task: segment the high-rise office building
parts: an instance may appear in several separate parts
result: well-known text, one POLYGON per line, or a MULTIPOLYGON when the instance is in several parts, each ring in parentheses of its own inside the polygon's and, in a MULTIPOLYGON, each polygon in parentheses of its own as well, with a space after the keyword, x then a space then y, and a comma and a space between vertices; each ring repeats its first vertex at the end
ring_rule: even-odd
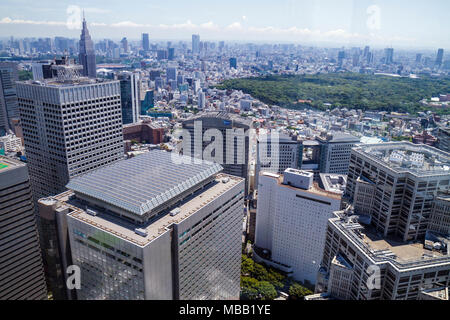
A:
POLYGON ((136 72, 131 72, 125 71, 118 74, 116 79, 120 81, 120 89, 122 112, 122 118, 123 124, 127 124, 134 123, 138 122, 140 113, 141 113, 140 106, 140 75, 136 72))
POLYGON ((65 212, 73 264, 80 266, 82 280, 81 289, 77 291, 78 300, 92 299, 175 299, 179 300, 220 299, 239 299, 244 183, 243 179, 220 173, 222 169, 220 165, 204 161, 192 165, 187 157, 153 149, 153 151, 128 160, 124 160, 71 180, 67 187, 69 191, 51 198, 60 212, 65 212), (183 164, 186 159, 190 164, 183 164))
POLYGON ((416 53, 416 58, 415 62, 417 63, 421 63, 422 61, 422 54, 418 53, 417 55, 416 53))
POLYGON ((168 81, 171 80, 177 80, 177 68, 175 67, 168 67, 166 70, 166 76, 168 81))
POLYGON ((342 67, 344 60, 346 57, 345 51, 339 51, 338 54, 338 66, 341 67, 342 67))
POLYGON ((16 86, 15 82, 18 81, 18 73, 17 64, 14 62, 0 62, 0 136, 5 135, 9 130, 13 130, 14 126, 11 120, 19 118, 18 106, 17 99, 16 86))
MULTIPOLYGON (((391 236, 384 236, 380 234, 370 221, 370 217, 362 215, 355 215, 354 211, 352 209, 336 212, 334 218, 329 219, 326 234, 325 246, 316 284, 316 292, 326 292, 330 298, 348 300, 413 300, 420 299, 421 295, 431 290, 441 290, 449 287, 450 281, 450 257, 448 253, 448 238, 450 234, 438 235, 431 232, 427 234, 427 239, 405 242, 398 238, 391 236)), ((450 213, 450 208, 447 203, 447 218, 450 213)))
POLYGON ((300 169, 301 161, 302 143, 295 138, 282 134, 272 137, 271 133, 267 133, 267 135, 259 135, 257 142, 257 155, 255 173, 255 185, 258 185, 259 172, 266 172, 282 174, 287 168, 300 169))
POLYGON ((383 236, 394 236, 403 241, 412 241, 423 238, 426 233, 435 194, 440 190, 445 190, 449 188, 449 180, 450 154, 426 145, 417 145, 408 142, 358 146, 352 150, 345 197, 354 205, 355 212, 370 215, 373 227, 383 236))
POLYGON ((394 53, 394 49, 392 48, 386 48, 385 51, 385 64, 393 64, 394 60, 393 59, 394 53))
POLYGON ((198 109, 203 110, 205 109, 206 103, 206 96, 204 92, 200 90, 198 93, 198 109))
POLYGON ((0 156, 0 281, 0 300, 22 300, 47 299, 47 291, 45 279, 35 215, 27 168, 25 163, 0 156))
POLYGON ((294 169, 287 169, 282 176, 274 173, 261 172, 259 179, 254 255, 257 260, 261 260, 286 272, 298 280, 315 283, 323 251, 326 232, 327 220, 333 216, 333 212, 340 209, 341 195, 321 189, 313 180, 313 173, 294 169))
POLYGON ((95 54, 94 45, 88 30, 86 21, 83 17, 82 31, 79 43, 79 62, 83 67, 83 75, 92 78, 96 78, 96 59, 95 54))
MULTIPOLYGON (((204 141, 202 138, 206 131, 210 129, 217 129, 223 136, 221 150, 222 159, 219 159, 224 169, 224 173, 245 178, 247 183, 245 189, 248 193, 249 150, 249 129, 252 128, 252 121, 227 112, 203 112, 182 122, 182 128, 189 131, 191 138, 191 146, 190 155, 195 158, 199 159, 203 159, 204 151, 212 141, 204 141)), ((219 156, 219 149, 216 154, 219 156)), ((213 158, 216 156, 211 154, 213 158)))
POLYGON ((324 173, 347 174, 349 166, 351 150, 360 140, 356 137, 352 135, 340 132, 331 132, 324 135, 316 137, 316 139, 319 143, 320 147, 320 161, 319 172, 324 173))
POLYGON ((370 52, 370 46, 365 46, 363 54, 363 56, 365 59, 370 52))
POLYGON ((168 58, 168 50, 166 49, 159 49, 161 50, 157 50, 157 59, 160 60, 167 60, 168 58))
POLYGON ((150 50, 149 35, 148 33, 143 33, 142 36, 142 46, 144 51, 147 52, 150 50))
POLYGON ((442 49, 438 49, 437 55, 435 63, 436 66, 440 67, 442 64, 443 63, 444 49, 440 48, 442 49))
POLYGON ((200 52, 200 35, 192 35, 192 53, 195 54, 199 54, 200 52))
POLYGON ((121 44, 122 48, 124 53, 128 53, 129 50, 128 41, 126 37, 124 37, 123 39, 122 37, 121 44))
POLYGON ((231 58, 229 59, 230 67, 231 68, 237 69, 237 58, 231 58))
POLYGON ((175 48, 170 48, 166 49, 168 50, 168 60, 172 61, 173 59, 174 61, 175 55, 175 48))
POLYGON ((123 147, 122 120, 119 81, 86 78, 74 76, 77 72, 75 64, 67 66, 57 66, 60 77, 38 82, 30 81, 17 83, 17 90, 25 147, 33 194, 36 200, 42 197, 57 194, 65 190, 65 186, 70 178, 90 171, 101 166, 117 161, 123 157, 123 147))
POLYGON ((438 140, 437 148, 446 152, 450 152, 450 127, 446 126, 438 126, 437 132, 437 136, 438 140))

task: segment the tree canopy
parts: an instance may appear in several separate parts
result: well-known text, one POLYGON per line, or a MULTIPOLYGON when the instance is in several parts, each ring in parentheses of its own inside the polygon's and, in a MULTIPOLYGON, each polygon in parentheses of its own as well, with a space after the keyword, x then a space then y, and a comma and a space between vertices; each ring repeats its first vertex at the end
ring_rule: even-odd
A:
MULTIPOLYGON (((427 111, 432 109, 420 104, 421 100, 444 94, 450 93, 450 78, 434 78, 425 76, 417 79, 412 78, 377 75, 370 75, 354 73, 334 73, 332 74, 302 75, 272 75, 256 78, 233 79, 225 81, 216 87, 220 89, 228 89, 241 90, 267 104, 296 109, 310 107, 322 110, 328 109, 330 103, 334 107, 351 109, 374 110, 392 112, 407 112, 413 114, 422 111, 427 111)), ((437 108, 431 110, 440 114, 450 114, 450 108, 437 108)))

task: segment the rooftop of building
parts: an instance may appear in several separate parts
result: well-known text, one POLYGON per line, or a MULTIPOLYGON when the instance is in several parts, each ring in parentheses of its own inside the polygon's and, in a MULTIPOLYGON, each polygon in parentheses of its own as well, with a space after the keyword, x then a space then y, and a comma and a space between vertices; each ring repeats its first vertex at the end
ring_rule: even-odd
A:
POLYGON ((201 119, 210 118, 215 118, 220 119, 237 122, 247 126, 251 127, 253 121, 249 118, 242 117, 237 114, 232 113, 223 111, 205 111, 207 112, 202 112, 187 119, 187 121, 197 120, 201 119))
POLYGON ((408 142, 395 142, 391 143, 387 143, 371 145, 360 145, 352 149, 380 163, 386 167, 397 172, 409 172, 416 175, 450 174, 450 153, 445 152, 436 148, 422 144, 415 144, 408 142))
MULTIPOLYGON (((138 226, 132 223, 113 215, 101 211, 97 211, 97 215, 92 215, 86 212, 84 204, 77 199, 72 197, 75 194, 70 190, 57 196, 51 198, 60 202, 60 206, 65 206, 69 208, 69 216, 102 230, 113 234, 118 237, 131 242, 140 246, 146 245, 167 231, 170 225, 179 223, 192 215, 200 209, 243 181, 245 179, 219 173, 211 183, 188 198, 184 199, 182 203, 166 210, 164 214, 142 226, 138 226), (147 236, 141 236, 135 232, 136 227, 147 231, 147 236), (169 212, 177 207, 179 211, 175 216, 171 216, 169 212)), ((48 199, 41 199, 40 201, 48 201, 48 199)))
POLYGON ((330 220, 342 231, 348 236, 367 254, 376 262, 392 262, 395 266, 403 268, 418 266, 422 264, 441 262, 450 263, 450 255, 446 251, 431 249, 427 249, 424 244, 424 240, 418 240, 405 242, 397 236, 391 235, 385 237, 379 232, 372 225, 359 222, 358 216, 352 214, 352 212, 340 211, 335 213, 338 217, 330 220))
POLYGON ((277 133, 273 134, 269 132, 269 133, 264 134, 260 134, 258 137, 258 142, 272 142, 273 138, 275 142, 277 138, 279 143, 289 143, 296 144, 299 142, 298 141, 293 139, 293 137, 291 137, 286 134, 282 133, 277 133))
POLYGON ((429 296, 433 299, 440 300, 449 300, 449 288, 447 287, 437 287, 439 288, 426 289, 422 290, 421 293, 423 295, 429 296))
POLYGON ((7 171, 11 170, 18 167, 22 167, 26 165, 23 162, 3 156, 0 155, 0 174, 7 171))
POLYGON ((360 142, 360 139, 350 134, 338 131, 330 131, 332 132, 328 132, 323 136, 319 136, 316 138, 320 141, 331 143, 355 143, 360 142))
MULTIPOLYGON (((334 192, 328 191, 321 188, 317 182, 313 182, 311 187, 307 190, 289 185, 285 184, 283 184, 283 176, 284 175, 267 172, 262 172, 259 174, 276 179, 278 183, 278 185, 284 187, 299 191, 310 193, 312 194, 330 198, 332 199, 339 200, 341 199, 341 194, 334 192)), ((300 172, 304 172, 302 170, 298 170, 289 168, 291 169, 286 169, 289 170, 295 170, 300 172)))
POLYGON ((209 179, 224 169, 218 164, 202 160, 195 160, 190 157, 159 150, 153 150, 147 153, 103 167, 78 177, 73 178, 66 187, 75 192, 121 209, 133 214, 141 216, 162 205, 169 200, 180 195, 196 185, 209 179))
POLYGON ((79 76, 74 77, 69 77, 65 79, 63 78, 53 78, 37 80, 30 80, 19 82, 21 83, 35 86, 40 87, 45 87, 58 88, 78 86, 85 85, 90 85, 103 83, 107 83, 116 81, 116 80, 100 78, 91 78, 79 76))
POLYGON ((345 190, 347 182, 347 177, 348 176, 344 175, 325 173, 320 173, 319 176, 324 189, 327 191, 343 194, 345 190))

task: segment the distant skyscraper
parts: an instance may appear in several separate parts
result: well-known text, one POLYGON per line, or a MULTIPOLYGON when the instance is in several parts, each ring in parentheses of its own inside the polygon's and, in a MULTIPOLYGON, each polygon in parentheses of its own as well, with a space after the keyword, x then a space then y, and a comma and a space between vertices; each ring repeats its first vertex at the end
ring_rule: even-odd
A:
POLYGON ((122 116, 123 124, 135 123, 139 120, 140 110, 140 83, 139 74, 135 72, 130 72, 126 71, 118 74, 117 78, 120 82, 121 101, 122 111, 122 116))
POLYGON ((392 48, 386 48, 385 51, 385 63, 387 64, 391 64, 395 61, 393 59, 394 53, 394 49, 392 48))
POLYGON ((18 73, 17 64, 13 62, 0 62, 0 136, 6 134, 8 130, 12 130, 14 127, 11 120, 19 118, 18 106, 17 99, 16 86, 15 82, 18 81, 18 73))
POLYGON ((346 55, 345 56, 345 51, 339 51, 338 54, 338 66, 341 67, 342 67, 344 59, 345 59, 346 55))
POLYGON ((147 52, 148 51, 150 50, 149 38, 149 34, 147 33, 143 33, 142 36, 142 44, 143 50, 147 52))
POLYGON ((177 68, 175 67, 170 67, 166 69, 166 74, 167 80, 177 80, 177 68))
POLYGON ((200 52, 200 35, 192 35, 192 53, 195 54, 199 54, 200 52))
POLYGON ((173 48, 168 48, 168 60, 172 60, 170 61, 174 60, 175 56, 175 49, 173 48))
POLYGON ((0 263, 0 300, 40 300, 47 299, 47 291, 45 279, 35 215, 27 167, 21 162, 0 156, 0 263))
POLYGON ((198 109, 203 110, 205 109, 206 100, 205 93, 203 91, 199 91, 198 94, 198 109))
POLYGON ((83 67, 83 75, 92 78, 96 78, 96 59, 95 54, 94 45, 88 30, 86 21, 83 17, 82 31, 79 43, 79 62, 83 67))
POLYGON ((229 60, 230 64, 230 68, 238 69, 237 68, 237 58, 230 58, 229 60))
POLYGON ((435 65, 439 67, 442 65, 444 53, 444 49, 439 49, 437 55, 435 65))
POLYGON ((160 60, 167 60, 168 58, 168 50, 166 49, 159 49, 161 50, 157 50, 157 59, 160 60))
POLYGON ((416 61, 414 62, 418 63, 421 63, 422 59, 422 54, 418 53, 416 56, 416 61))
POLYGON ((370 51, 370 47, 368 46, 367 45, 364 49, 363 57, 366 58, 370 51))
POLYGON ((77 295, 79 300, 161 300, 239 299, 242 240, 242 220, 244 201, 244 179, 220 173, 221 165, 205 161, 195 164, 185 164, 192 159, 175 155, 166 151, 154 150, 128 160, 124 160, 71 180, 67 187, 70 191, 46 200, 49 210, 66 213, 67 226, 59 229, 66 230, 70 240, 70 248, 62 249, 64 255, 68 250, 74 264, 80 266, 82 283, 77 295))
POLYGON ((123 39, 122 37, 121 43, 124 53, 128 53, 129 48, 128 45, 128 41, 126 37, 124 37, 123 39))
MULTIPOLYGON (((43 80, 40 84, 36 84, 31 81, 17 83, 17 92, 28 165, 33 192, 36 200, 42 197, 57 194, 65 190, 65 186, 70 178, 123 158, 123 146, 122 119, 120 97, 120 81, 106 81, 98 79, 93 82, 84 78, 75 77, 70 80, 64 77, 64 81, 57 79, 43 80)), ((64 71, 64 66, 58 66, 60 74, 66 72, 71 73, 76 66, 69 66, 69 71, 64 71)))

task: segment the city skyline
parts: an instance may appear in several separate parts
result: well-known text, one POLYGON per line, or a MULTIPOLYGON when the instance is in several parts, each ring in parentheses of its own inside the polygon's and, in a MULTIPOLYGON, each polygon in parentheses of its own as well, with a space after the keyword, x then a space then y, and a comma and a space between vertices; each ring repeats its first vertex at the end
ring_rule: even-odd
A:
POLYGON ((2 13, 0 20, 0 37, 29 37, 58 36, 77 37, 81 29, 81 14, 84 9, 89 28, 94 39, 126 37, 137 40, 141 38, 141 33, 149 33, 150 41, 161 40, 189 40, 192 34, 200 34, 203 40, 287 42, 321 45, 357 45, 368 44, 375 47, 391 46, 402 48, 450 48, 450 41, 444 33, 450 26, 443 9, 450 6, 446 1, 437 0, 427 4, 416 3, 412 6, 406 4, 404 0, 395 2, 366 0, 362 1, 346 0, 337 4, 327 0, 316 1, 312 4, 301 1, 285 0, 275 4, 267 3, 257 5, 254 1, 239 3, 233 0, 226 3, 208 3, 202 0, 193 1, 189 3, 175 3, 159 6, 152 2, 136 1, 132 7, 114 3, 107 3, 103 0, 94 2, 78 1, 53 3, 47 1, 39 2, 39 9, 31 2, 22 0, 19 6, 17 2, 7 1, 0 5, 2 13), (420 19, 409 19, 421 15, 420 19))

